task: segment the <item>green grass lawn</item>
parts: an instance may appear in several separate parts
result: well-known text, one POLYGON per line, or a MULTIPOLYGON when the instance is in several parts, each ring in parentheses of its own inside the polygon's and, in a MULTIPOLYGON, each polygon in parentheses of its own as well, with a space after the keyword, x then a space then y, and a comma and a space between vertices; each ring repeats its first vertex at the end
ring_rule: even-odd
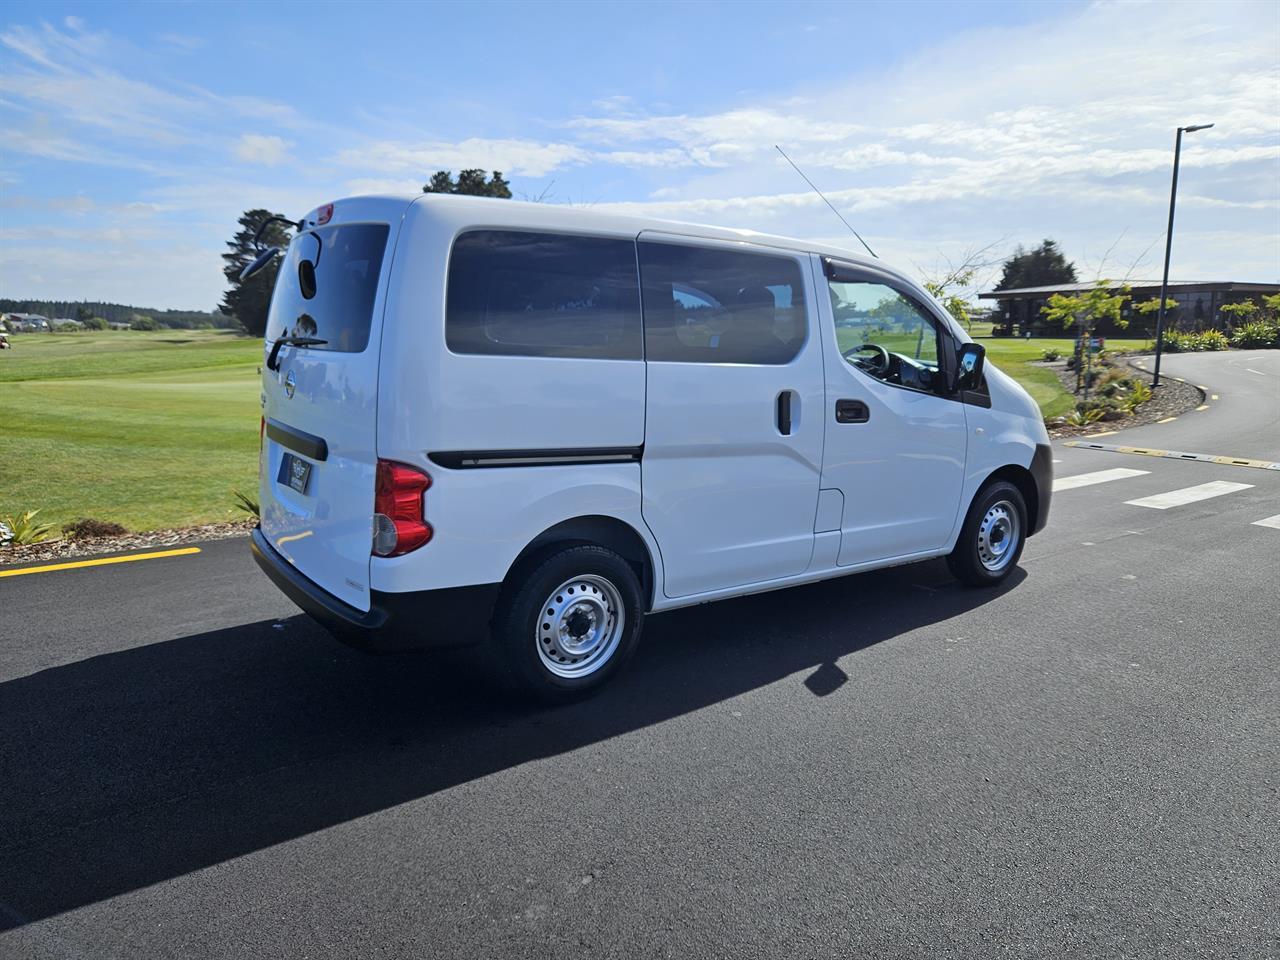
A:
MULTIPOLYGON (((1018 381, 1037 402, 1044 417, 1049 418, 1064 415, 1071 411, 1075 402, 1073 395, 1065 389, 1053 371, 1037 364, 1046 350, 1055 350, 1064 357, 1069 357, 1074 349, 1074 341, 1067 338, 1034 338, 1027 340, 1016 338, 987 338, 978 340, 986 349, 988 358, 1003 371, 1018 381)), ((1109 350, 1122 352, 1141 351, 1150 347, 1150 341, 1142 339, 1117 339, 1107 338, 1106 345, 1109 350)))
POLYGON ((261 341, 218 331, 167 331, 10 335, 15 349, 0 352, 0 515, 40 508, 40 520, 59 524, 82 516, 114 521, 136 531, 238 518, 231 492, 256 488, 261 341))
MULTIPOLYGON (((221 331, 167 331, 10 335, 15 349, 0 352, 0 516, 39 508, 41 520, 58 524, 81 517, 113 521, 139 531, 243 517, 233 506, 233 490, 252 493, 256 487, 261 341, 221 331)), ((1049 417, 1069 412, 1073 401, 1052 372, 1033 364, 1050 347, 1066 355, 1072 348, 1070 339, 982 338, 990 359, 1024 385, 1049 417)), ((1109 340, 1112 349, 1137 350, 1147 345, 1143 340, 1109 340)))

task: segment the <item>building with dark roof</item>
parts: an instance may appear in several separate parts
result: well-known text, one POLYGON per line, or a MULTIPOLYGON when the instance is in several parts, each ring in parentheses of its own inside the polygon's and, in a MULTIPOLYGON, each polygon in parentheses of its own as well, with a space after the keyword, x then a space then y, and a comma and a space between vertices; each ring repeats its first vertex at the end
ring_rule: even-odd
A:
MULTIPOLYGON (((1204 282, 1169 282, 1166 296, 1178 306, 1166 315, 1166 323, 1175 329, 1225 328, 1227 317, 1220 311, 1223 305, 1250 300, 1259 301, 1261 297, 1280 293, 1280 284, 1226 281, 1204 282)), ((1032 336, 1064 336, 1064 330, 1050 327, 1041 311, 1053 294, 1072 295, 1092 289, 1096 284, 1084 282, 981 292, 978 300, 997 301, 998 308, 994 317, 997 335, 1025 335, 1029 328, 1032 336)), ((1099 325, 1098 333, 1105 336, 1153 336, 1157 315, 1138 313, 1132 305, 1160 298, 1160 281, 1128 282, 1132 295, 1122 308, 1122 315, 1130 322, 1123 330, 1110 323, 1099 325)))

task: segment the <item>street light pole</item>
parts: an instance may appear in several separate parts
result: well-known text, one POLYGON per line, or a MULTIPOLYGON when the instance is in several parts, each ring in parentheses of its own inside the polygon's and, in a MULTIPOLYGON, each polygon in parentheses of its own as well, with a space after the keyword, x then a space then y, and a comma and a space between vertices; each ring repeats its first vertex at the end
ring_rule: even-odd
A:
POLYGON ((1156 337, 1156 351, 1152 389, 1160 386, 1160 370, 1166 307, 1165 308, 1170 262, 1181 146, 1183 134, 1213 127, 1214 123, 1177 127, 1168 222, 1166 234, 1166 246, 1157 320, 1156 337))

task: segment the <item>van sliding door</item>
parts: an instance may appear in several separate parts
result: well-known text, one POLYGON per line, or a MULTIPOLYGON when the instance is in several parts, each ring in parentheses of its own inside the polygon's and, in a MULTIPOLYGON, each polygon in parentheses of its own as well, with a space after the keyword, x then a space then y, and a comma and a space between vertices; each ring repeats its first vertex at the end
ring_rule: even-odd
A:
POLYGON ((667 597, 684 597, 801 574, 810 564, 822 456, 824 387, 821 344, 811 333, 810 312, 815 297, 807 257, 735 243, 706 242, 645 232, 638 237, 647 366, 647 400, 642 482, 642 513, 662 552, 667 597))

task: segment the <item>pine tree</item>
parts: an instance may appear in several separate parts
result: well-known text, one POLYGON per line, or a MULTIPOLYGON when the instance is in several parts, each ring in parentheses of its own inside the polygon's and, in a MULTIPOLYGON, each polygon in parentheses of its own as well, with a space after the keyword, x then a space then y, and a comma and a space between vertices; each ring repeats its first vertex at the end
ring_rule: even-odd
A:
MULTIPOLYGON (((263 221, 272 216, 282 216, 265 209, 248 210, 239 219, 240 228, 228 244, 229 251, 221 256, 225 260, 224 274, 230 285, 220 305, 223 311, 235 317, 243 329, 252 336, 264 336, 270 302, 279 266, 279 257, 246 281, 240 281, 240 272, 258 255, 252 238, 263 221)), ((260 242, 265 246, 286 247, 290 241, 290 234, 287 228, 278 222, 272 222, 265 229, 260 242)))

